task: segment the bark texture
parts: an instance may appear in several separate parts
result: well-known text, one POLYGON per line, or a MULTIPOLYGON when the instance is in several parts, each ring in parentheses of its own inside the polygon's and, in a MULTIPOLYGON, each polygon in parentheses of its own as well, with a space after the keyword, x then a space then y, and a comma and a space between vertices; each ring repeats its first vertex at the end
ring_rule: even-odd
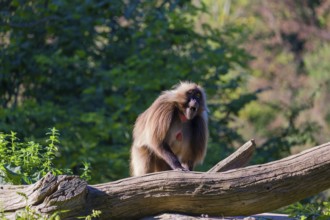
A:
POLYGON ((107 183, 90 186, 85 182, 74 176, 61 176, 55 177, 49 174, 34 185, 26 186, 0 186, 0 205, 7 214, 14 213, 26 205, 24 198, 15 192, 22 192, 28 196, 28 205, 42 213, 48 214, 58 210, 64 209, 69 211, 61 215, 65 220, 88 214, 93 210, 102 210, 101 219, 115 219, 140 218, 161 213, 186 213, 190 215, 226 216, 249 215, 271 211, 322 191, 330 188, 330 142, 320 146, 312 148, 301 153, 270 163, 231 170, 224 172, 187 172, 171 171, 149 174, 139 177, 133 177, 107 183))

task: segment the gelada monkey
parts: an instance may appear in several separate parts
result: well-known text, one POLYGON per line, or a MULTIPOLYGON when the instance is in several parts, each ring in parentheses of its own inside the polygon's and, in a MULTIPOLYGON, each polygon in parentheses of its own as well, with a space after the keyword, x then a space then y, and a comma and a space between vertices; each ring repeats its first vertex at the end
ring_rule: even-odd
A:
POLYGON ((169 170, 191 171, 196 164, 202 163, 206 153, 206 148, 208 136, 206 96, 202 87, 192 82, 181 82, 171 90, 165 91, 154 101, 150 107, 137 118, 133 132, 133 143, 131 149, 131 176, 138 176, 148 173, 169 170))

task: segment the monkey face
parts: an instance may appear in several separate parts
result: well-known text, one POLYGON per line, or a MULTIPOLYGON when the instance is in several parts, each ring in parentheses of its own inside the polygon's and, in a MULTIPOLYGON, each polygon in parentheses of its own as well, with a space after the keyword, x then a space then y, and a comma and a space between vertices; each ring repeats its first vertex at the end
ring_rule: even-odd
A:
POLYGON ((189 90, 186 95, 187 95, 187 101, 185 105, 185 109, 184 113, 187 119, 190 120, 194 118, 200 111, 201 101, 202 103, 202 97, 201 92, 197 89, 192 89, 194 90, 189 90))

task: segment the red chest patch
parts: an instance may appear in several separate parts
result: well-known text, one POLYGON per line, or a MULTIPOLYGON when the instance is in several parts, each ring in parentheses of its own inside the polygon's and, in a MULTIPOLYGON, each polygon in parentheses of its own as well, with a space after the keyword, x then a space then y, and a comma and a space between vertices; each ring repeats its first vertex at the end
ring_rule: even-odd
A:
POLYGON ((176 140, 180 142, 182 141, 183 137, 183 135, 181 131, 179 131, 176 135, 176 140))
POLYGON ((181 122, 186 122, 188 120, 184 114, 180 113, 179 115, 181 122))

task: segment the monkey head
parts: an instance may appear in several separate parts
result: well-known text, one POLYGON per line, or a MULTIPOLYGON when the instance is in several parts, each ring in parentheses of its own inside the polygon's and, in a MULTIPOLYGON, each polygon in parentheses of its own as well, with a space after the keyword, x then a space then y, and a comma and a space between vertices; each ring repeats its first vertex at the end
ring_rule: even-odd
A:
POLYGON ((201 93, 197 88, 195 89, 194 89, 187 91, 186 95, 187 97, 186 102, 184 105, 184 111, 183 113, 188 120, 190 120, 194 118, 198 113, 200 108, 200 104, 202 97, 201 93))
POLYGON ((179 110, 180 114, 180 119, 184 122, 188 120, 191 120, 198 115, 201 115, 203 111, 207 110, 205 104, 205 94, 202 88, 203 87, 201 87, 194 83, 186 82, 182 82, 176 87, 178 101, 177 106, 179 110))

